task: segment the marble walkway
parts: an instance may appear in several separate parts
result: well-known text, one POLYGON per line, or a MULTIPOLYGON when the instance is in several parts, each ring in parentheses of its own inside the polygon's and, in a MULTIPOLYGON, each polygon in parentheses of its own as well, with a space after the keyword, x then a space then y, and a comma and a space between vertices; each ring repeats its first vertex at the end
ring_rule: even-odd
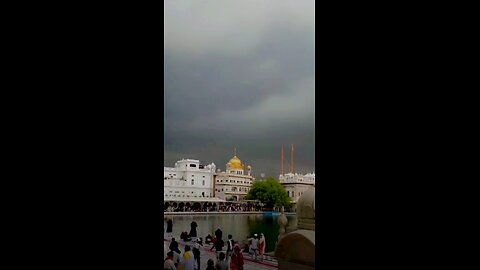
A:
MULTIPOLYGON (((256 269, 263 270, 271 270, 278 269, 278 266, 276 260, 270 257, 268 259, 261 261, 258 260, 256 261, 253 260, 248 253, 243 253, 245 261, 244 270, 252 270, 256 269)), ((201 265, 199 270, 203 270, 207 268, 207 263, 208 259, 212 259, 215 263, 216 259, 215 251, 210 251, 211 246, 205 245, 202 247, 200 247, 200 258, 201 256, 200 263, 201 265)), ((163 258, 166 258, 166 254, 168 250, 170 244, 170 240, 164 238, 164 254, 163 258)), ((186 243, 182 241, 178 241, 179 243, 179 248, 183 253, 183 249, 186 243)))

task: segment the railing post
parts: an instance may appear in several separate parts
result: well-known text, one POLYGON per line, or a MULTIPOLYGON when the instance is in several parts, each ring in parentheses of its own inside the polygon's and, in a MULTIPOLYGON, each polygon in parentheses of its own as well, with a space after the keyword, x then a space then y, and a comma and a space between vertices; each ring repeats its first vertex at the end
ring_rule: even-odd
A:
POLYGON ((279 233, 278 241, 279 243, 281 238, 282 238, 286 231, 286 227, 288 223, 288 218, 287 220, 286 216, 283 211, 282 212, 279 218, 278 222, 280 226, 279 233))

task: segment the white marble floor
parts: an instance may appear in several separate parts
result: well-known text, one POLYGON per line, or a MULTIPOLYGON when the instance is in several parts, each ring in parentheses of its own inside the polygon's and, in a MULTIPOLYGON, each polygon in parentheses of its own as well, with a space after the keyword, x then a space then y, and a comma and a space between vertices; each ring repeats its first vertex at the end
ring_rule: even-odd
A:
MULTIPOLYGON (((250 256, 244 253, 245 261, 244 270, 253 270, 257 269, 262 270, 271 270, 278 269, 277 263, 269 261, 253 261, 250 256)), ((210 247, 201 247, 200 263, 201 265, 200 270, 206 269, 208 259, 212 259, 215 263, 216 257, 215 252, 209 251, 210 247)), ((166 240, 164 242, 164 258, 166 258, 166 254, 170 243, 170 241, 166 240)), ((183 253, 183 248, 186 244, 182 242, 179 242, 179 248, 183 253)))

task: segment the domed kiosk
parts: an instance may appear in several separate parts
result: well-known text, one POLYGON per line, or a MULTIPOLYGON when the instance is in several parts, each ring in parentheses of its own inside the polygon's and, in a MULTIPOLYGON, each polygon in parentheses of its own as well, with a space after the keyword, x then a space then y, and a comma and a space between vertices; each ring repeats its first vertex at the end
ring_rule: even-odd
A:
POLYGON ((302 195, 298 201, 297 206, 297 221, 298 219, 297 228, 300 229, 311 230, 315 231, 315 187, 313 187, 307 191, 302 195))
POLYGON ((315 187, 312 187, 300 197, 297 207, 297 229, 281 236, 275 252, 275 256, 278 260, 278 269, 281 270, 293 269, 298 270, 311 270, 315 269, 315 187))

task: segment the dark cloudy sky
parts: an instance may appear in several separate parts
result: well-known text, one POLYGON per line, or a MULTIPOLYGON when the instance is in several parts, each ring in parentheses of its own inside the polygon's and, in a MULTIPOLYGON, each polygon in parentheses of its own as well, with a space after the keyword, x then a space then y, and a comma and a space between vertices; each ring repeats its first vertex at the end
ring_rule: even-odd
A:
POLYGON ((252 165, 255 177, 261 174, 278 177, 280 172, 281 144, 285 144, 286 172, 290 167, 290 144, 295 144, 295 171, 305 173, 315 171, 315 6, 314 0, 240 0, 236 1, 214 0, 184 0, 180 1, 166 0, 164 6, 164 70, 165 74, 164 89, 165 107, 164 118, 164 166, 172 167, 175 161, 182 158, 195 158, 206 164, 213 161, 221 170, 233 155, 233 148, 237 147, 237 154, 242 161, 252 165))

